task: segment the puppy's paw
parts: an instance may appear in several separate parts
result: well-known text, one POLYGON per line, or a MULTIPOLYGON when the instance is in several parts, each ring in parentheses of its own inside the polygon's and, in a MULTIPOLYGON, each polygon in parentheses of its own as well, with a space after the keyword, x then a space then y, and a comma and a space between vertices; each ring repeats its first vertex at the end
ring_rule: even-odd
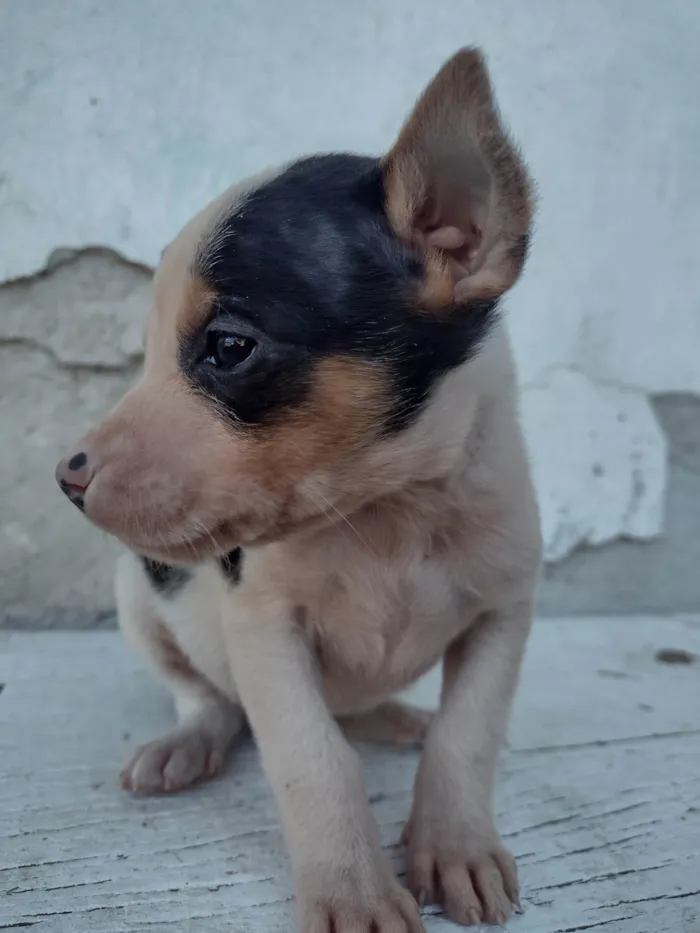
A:
POLYGON ((200 780, 214 777, 223 769, 225 757, 224 752, 205 732, 197 730, 182 730, 171 733, 138 748, 121 773, 120 778, 122 787, 139 794, 156 794, 177 792, 200 780))
POLYGON ((300 885, 297 891, 297 907, 302 933, 406 933, 425 933, 418 908, 413 897, 393 879, 375 890, 367 890, 366 886, 350 884, 349 879, 343 877, 335 886, 331 884, 320 889, 313 885, 300 885))
POLYGON ((519 890, 516 864, 512 856, 503 846, 495 833, 485 834, 477 829, 472 832, 466 824, 459 835, 439 823, 430 825, 417 818, 407 828, 406 839, 410 889, 420 904, 441 903, 450 920, 465 926, 481 924, 504 925, 511 914, 513 905, 519 906, 519 890))

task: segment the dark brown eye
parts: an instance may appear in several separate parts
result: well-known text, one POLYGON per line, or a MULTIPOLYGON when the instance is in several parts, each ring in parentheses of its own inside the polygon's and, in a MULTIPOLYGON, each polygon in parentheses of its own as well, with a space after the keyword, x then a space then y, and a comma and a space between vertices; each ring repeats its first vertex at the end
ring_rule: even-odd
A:
POLYGON ((204 362, 222 369, 235 369, 248 359, 256 348, 257 344, 255 340, 246 336, 235 334, 223 334, 214 332, 210 334, 207 351, 204 362))

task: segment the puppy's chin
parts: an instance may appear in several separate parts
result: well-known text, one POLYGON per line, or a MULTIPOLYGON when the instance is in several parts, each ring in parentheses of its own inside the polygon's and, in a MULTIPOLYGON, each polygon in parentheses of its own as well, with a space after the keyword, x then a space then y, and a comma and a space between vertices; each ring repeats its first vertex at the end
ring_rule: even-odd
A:
POLYGON ((131 550, 143 556, 160 562, 181 565, 190 565, 225 556, 237 548, 247 548, 275 543, 307 529, 312 529, 327 524, 326 516, 309 516, 301 520, 255 521, 247 518, 234 522, 227 519, 214 523, 210 529, 203 529, 200 525, 195 533, 179 535, 172 530, 168 533, 154 536, 121 533, 116 536, 131 550))
POLYGON ((188 539, 184 539, 172 543, 132 537, 120 536, 120 540, 126 547, 142 556, 158 562, 183 566, 199 564, 207 560, 223 556, 241 545, 234 539, 221 539, 203 534, 188 539))
POLYGON ((178 565, 193 565, 224 556, 246 543, 231 522, 223 521, 208 528, 199 524, 196 531, 183 529, 181 533, 171 527, 166 533, 146 534, 140 529, 121 529, 117 532, 110 531, 124 546, 143 557, 162 563, 178 565))
POLYGON ((130 549, 145 557, 165 563, 184 565, 194 564, 225 556, 237 548, 259 547, 276 543, 297 536, 302 536, 315 533, 334 524, 324 512, 308 512, 301 516, 279 516, 273 521, 257 521, 242 518, 234 524, 225 518, 208 531, 202 531, 187 537, 167 539, 163 537, 157 540, 120 536, 121 541, 130 549))
POLYGON ((201 539, 197 539, 170 546, 166 546, 150 543, 127 541, 122 542, 130 549, 142 556, 163 563, 184 566, 199 564, 207 560, 224 556, 238 546, 237 544, 216 546, 201 539))

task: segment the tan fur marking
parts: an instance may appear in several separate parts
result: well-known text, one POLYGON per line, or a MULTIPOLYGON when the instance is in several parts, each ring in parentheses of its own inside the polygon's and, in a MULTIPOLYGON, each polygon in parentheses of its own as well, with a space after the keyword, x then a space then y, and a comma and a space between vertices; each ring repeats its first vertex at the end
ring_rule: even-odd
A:
POLYGON ((154 301, 147 332, 151 336, 146 364, 161 368, 176 361, 176 343, 178 336, 191 334, 211 316, 216 297, 214 289, 204 279, 209 258, 222 243, 225 218, 234 214, 250 192, 279 174, 280 168, 264 171, 228 189, 193 217, 164 252, 154 280, 154 301))
POLYGON ((285 414, 285 418, 252 439, 245 455, 245 470, 254 472, 258 483, 276 500, 287 503, 275 527, 267 532, 272 537, 294 527, 299 517, 299 499, 298 484, 314 470, 332 469, 340 462, 345 461, 351 465, 360 447, 371 444, 379 432, 388 403, 389 381, 386 370, 360 360, 337 357, 321 360, 316 370, 311 397, 297 408, 285 414))
POLYGON ((171 632, 162 622, 156 622, 153 628, 153 636, 154 646, 160 655, 163 667, 167 673, 182 679, 197 681, 201 681, 201 676, 192 665, 180 648, 171 632))
POLYGON ((421 307, 434 311, 451 310, 454 299, 454 280, 445 257, 438 250, 431 250, 425 256, 425 278, 418 295, 418 301, 421 307))
MULTIPOLYGON (((287 463, 309 465, 309 451, 325 462, 327 458, 342 457, 358 445, 371 443, 379 430, 389 401, 389 379, 385 369, 365 361, 339 357, 331 357, 320 361, 316 370, 312 396, 271 432, 266 443, 267 448, 277 456, 283 454, 287 463)), ((273 467, 279 469, 279 460, 273 467)))
POLYGON ((192 273, 175 321, 175 325, 179 339, 186 339, 192 335, 213 316, 216 305, 216 291, 196 273, 192 273))

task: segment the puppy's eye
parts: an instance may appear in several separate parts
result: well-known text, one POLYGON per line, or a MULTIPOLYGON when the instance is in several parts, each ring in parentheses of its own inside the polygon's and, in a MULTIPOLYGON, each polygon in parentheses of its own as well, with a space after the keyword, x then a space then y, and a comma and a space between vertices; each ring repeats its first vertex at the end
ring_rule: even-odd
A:
POLYGON ((225 334, 212 332, 208 339, 204 362, 222 369, 234 369, 246 361, 254 351, 257 345, 255 340, 246 336, 235 334, 225 334))

